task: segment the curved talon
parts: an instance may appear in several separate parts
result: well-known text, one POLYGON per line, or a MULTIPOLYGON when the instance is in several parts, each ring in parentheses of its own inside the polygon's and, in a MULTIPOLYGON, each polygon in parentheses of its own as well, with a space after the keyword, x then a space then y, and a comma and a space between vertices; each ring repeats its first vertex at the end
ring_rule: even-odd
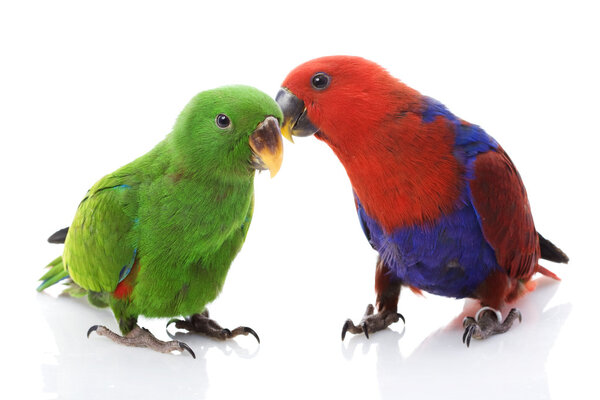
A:
POLYGON ((364 333, 367 339, 369 339, 368 328, 367 323, 365 322, 363 322, 362 327, 364 333))
POLYGON ((480 316, 483 312, 488 310, 494 312, 497 318, 498 322, 502 322, 502 316, 500 312, 500 311, 488 306, 484 306, 477 311, 474 319, 478 322, 479 322, 480 316))
POLYGON ((194 359, 196 358, 195 354, 193 351, 186 343, 182 342, 178 342, 179 345, 182 351, 185 350, 187 350, 194 359))
POLYGON ((517 309, 515 308, 510 311, 513 312, 517 314, 518 318, 520 323, 522 323, 522 313, 517 309))
POLYGON ((95 325, 91 327, 90 327, 87 332, 87 338, 89 338, 90 334, 95 331, 99 328, 99 325, 95 325))
POLYGON ((353 322, 349 319, 347 320, 346 320, 343 326, 342 333, 342 342, 345 338, 345 336, 348 330, 350 325, 353 322))
POLYGON ((260 344, 260 340, 258 335, 257 334, 253 329, 248 327, 244 327, 244 331, 247 335, 248 333, 254 336, 259 344, 260 344))
POLYGON ((232 331, 226 328, 223 328, 221 331, 222 334, 225 335, 226 338, 230 338, 232 333, 230 332, 232 331))
POLYGON ((399 318, 400 319, 403 321, 403 324, 407 323, 405 321, 405 320, 404 316, 400 313, 397 313, 397 315, 399 318))
POLYGON ((176 318, 173 318, 171 319, 167 322, 166 327, 167 329, 170 325, 170 324, 174 323, 181 322, 181 320, 176 318))
POLYGON ((477 325, 471 325, 468 329, 468 334, 466 338, 466 346, 469 347, 470 345, 471 339, 476 326, 477 325))

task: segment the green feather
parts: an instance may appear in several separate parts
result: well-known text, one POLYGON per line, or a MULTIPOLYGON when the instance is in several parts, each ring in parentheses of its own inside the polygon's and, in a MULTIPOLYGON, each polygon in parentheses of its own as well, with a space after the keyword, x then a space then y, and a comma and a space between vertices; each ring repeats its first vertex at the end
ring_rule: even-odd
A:
POLYGON ((200 93, 192 99, 179 116, 171 133, 151 151, 101 179, 89 190, 79 206, 66 238, 62 261, 55 260, 48 274, 50 279, 42 284, 38 290, 48 287, 57 279, 69 275, 77 285, 95 295, 94 301, 109 302, 124 334, 133 327, 139 314, 151 317, 170 317, 201 312, 220 292, 230 265, 243 245, 252 216, 254 200, 253 183, 255 171, 251 164, 252 151, 249 145, 249 137, 257 126, 268 116, 273 116, 281 122, 282 116, 278 105, 266 94, 248 86, 228 86, 200 93), (134 288, 131 295, 121 299, 111 295, 123 279, 134 288), (232 124, 224 130, 215 124, 215 119, 218 114, 227 114, 232 124))
POLYGON ((47 288, 53 285, 63 279, 67 278, 69 275, 63 266, 62 257, 60 256, 47 265, 48 270, 39 280, 43 282, 38 286, 37 291, 42 291, 47 288))

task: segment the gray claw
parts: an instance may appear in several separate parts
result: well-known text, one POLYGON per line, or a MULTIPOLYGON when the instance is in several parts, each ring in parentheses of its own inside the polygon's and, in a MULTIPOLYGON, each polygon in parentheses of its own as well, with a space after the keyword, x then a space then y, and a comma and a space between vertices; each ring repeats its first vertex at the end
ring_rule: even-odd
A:
POLYGON ((351 322, 351 320, 347 319, 349 320, 346 320, 343 326, 342 333, 342 341, 344 340, 347 332, 349 328, 349 326, 351 322))
POLYGON ((253 329, 248 327, 244 327, 244 331, 245 333, 249 333, 254 336, 259 344, 260 344, 260 340, 258 335, 257 334, 253 329))
POLYGON ((405 325, 405 320, 404 316, 400 313, 397 313, 397 315, 403 322, 405 325))
POLYGON ((196 358, 195 354, 191 348, 185 343, 181 342, 178 342, 178 343, 182 350, 187 350, 194 359, 196 358))
POLYGON ((520 324, 522 321, 522 312, 521 314, 520 310, 516 309, 516 313, 518 313, 518 317, 520 324))
POLYGON ((468 329, 468 334, 466 338, 466 346, 469 347, 470 345, 471 340, 474 329, 475 331, 475 326, 477 325, 471 325, 468 329))
POLYGON ((364 321, 362 325, 363 331, 367 339, 369 339, 368 328, 366 321, 365 323, 364 321))
POLYGON ((167 329, 172 323, 176 323, 182 321, 176 318, 173 318, 171 319, 167 322, 166 327, 167 329))
POLYGON ((87 338, 89 338, 90 334, 95 331, 99 328, 99 325, 95 325, 91 327, 90 327, 88 331, 87 332, 87 338))

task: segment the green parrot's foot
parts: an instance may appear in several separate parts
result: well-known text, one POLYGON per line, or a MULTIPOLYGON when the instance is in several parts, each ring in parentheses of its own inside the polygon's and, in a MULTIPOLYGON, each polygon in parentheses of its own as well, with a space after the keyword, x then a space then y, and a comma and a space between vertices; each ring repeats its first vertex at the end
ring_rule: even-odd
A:
POLYGON ((350 332, 356 334, 364 333, 367 338, 369 338, 369 334, 382 330, 401 319, 405 324, 405 320, 402 314, 385 310, 374 314, 374 306, 370 303, 366 309, 365 313, 358 326, 354 325, 353 321, 349 319, 344 323, 342 331, 342 340, 344 340, 347 332, 350 332))
POLYGON ((127 346, 138 347, 146 347, 162 353, 168 353, 172 351, 188 351, 195 359, 195 355, 191 348, 185 343, 174 340, 174 341, 165 342, 158 339, 148 330, 137 325, 126 336, 121 336, 113 332, 104 326, 94 325, 88 330, 87 334, 88 338, 91 333, 95 331, 98 335, 106 337, 117 343, 127 346))
POLYGON ((200 333, 215 339, 224 340, 230 339, 240 335, 246 335, 250 334, 254 336, 259 344, 260 342, 259 337, 255 331, 248 327, 241 326, 231 330, 222 327, 215 321, 209 318, 208 310, 206 310, 200 314, 195 314, 182 320, 173 318, 167 323, 167 327, 174 322, 177 329, 185 329, 191 332, 200 333))
POLYGON ((517 319, 521 322, 522 318, 521 312, 515 308, 511 309, 504 321, 502 321, 501 313, 498 311, 490 307, 483 307, 476 313, 475 318, 471 317, 465 317, 463 321, 463 327, 465 328, 463 336, 463 342, 469 347, 472 338, 481 340, 493 335, 506 332, 512 327, 514 321, 517 319))

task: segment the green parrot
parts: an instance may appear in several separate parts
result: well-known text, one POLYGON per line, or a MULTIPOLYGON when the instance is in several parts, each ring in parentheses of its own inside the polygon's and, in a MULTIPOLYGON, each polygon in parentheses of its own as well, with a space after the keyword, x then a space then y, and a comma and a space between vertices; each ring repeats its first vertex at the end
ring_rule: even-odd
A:
POLYGON ((269 169, 272 178, 278 171, 282 162, 283 148, 279 126, 283 115, 273 99, 253 87, 235 85, 201 92, 193 98, 180 114, 171 133, 151 151, 99 180, 87 193, 79 205, 71 226, 60 230, 47 239, 52 243, 64 243, 63 255, 51 262, 38 291, 43 290, 61 280, 68 279, 66 292, 74 296, 86 296, 93 305, 103 307, 110 306, 119 324, 123 337, 103 326, 93 325, 87 333, 93 332, 124 345, 150 348, 159 352, 186 351, 196 358, 188 344, 177 341, 162 342, 146 329, 137 325, 138 316, 157 317, 190 316, 184 319, 170 319, 177 327, 219 339, 226 339, 250 333, 259 341, 258 335, 250 328, 242 326, 233 330, 225 329, 209 318, 205 305, 218 297, 230 265, 243 244, 253 215, 255 170, 269 169))

